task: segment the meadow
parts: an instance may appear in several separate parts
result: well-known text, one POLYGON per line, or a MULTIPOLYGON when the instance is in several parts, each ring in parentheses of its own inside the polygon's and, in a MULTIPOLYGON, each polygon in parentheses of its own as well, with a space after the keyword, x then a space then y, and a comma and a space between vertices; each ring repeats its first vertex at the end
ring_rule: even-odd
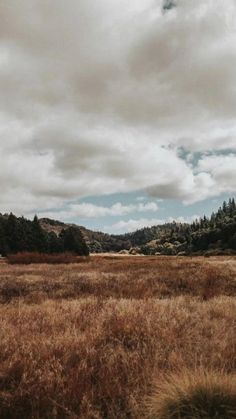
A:
POLYGON ((0 262, 0 417, 4 419, 19 418, 69 418, 112 419, 167 418, 194 417, 189 413, 184 416, 164 414, 160 407, 166 393, 169 398, 179 388, 178 395, 183 394, 198 380, 211 389, 221 382, 233 407, 231 419, 236 411, 235 377, 236 363, 236 257, 132 257, 92 256, 69 264, 9 264, 5 261, 0 262))

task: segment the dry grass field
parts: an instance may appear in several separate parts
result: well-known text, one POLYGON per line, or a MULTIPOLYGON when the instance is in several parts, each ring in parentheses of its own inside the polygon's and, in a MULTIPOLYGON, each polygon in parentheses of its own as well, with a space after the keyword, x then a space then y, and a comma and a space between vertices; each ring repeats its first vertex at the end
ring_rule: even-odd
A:
MULTIPOLYGON (((205 417, 209 416, 180 416, 177 410, 175 416, 163 407, 165 398, 161 392, 174 394, 178 390, 178 397, 192 387, 190 377, 201 377, 201 384, 211 391, 216 388, 221 379, 229 401, 235 407, 236 397, 233 386, 236 362, 236 258, 230 257, 207 258, 147 257, 119 257, 93 256, 79 263, 54 265, 41 264, 23 265, 9 265, 5 262, 0 263, 0 418, 75 418, 114 419, 151 417, 156 418, 205 417), (209 385, 209 376, 213 377, 213 384, 209 385)), ((220 418, 235 418, 233 409, 228 417, 223 412, 220 418)))

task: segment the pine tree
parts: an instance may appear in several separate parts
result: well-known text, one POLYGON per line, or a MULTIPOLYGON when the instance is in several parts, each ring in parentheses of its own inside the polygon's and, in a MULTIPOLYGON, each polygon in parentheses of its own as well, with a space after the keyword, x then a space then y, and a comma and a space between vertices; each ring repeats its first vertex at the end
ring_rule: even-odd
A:
POLYGON ((46 235, 42 228, 41 228, 37 215, 35 215, 32 225, 32 249, 30 249, 30 250, 42 252, 47 252, 47 244, 46 235))
POLYGON ((235 214, 236 212, 236 207, 234 198, 233 197, 230 201, 229 208, 229 214, 232 218, 235 214))
POLYGON ((50 253, 61 253, 63 250, 63 243, 61 239, 62 238, 57 237, 57 235, 53 232, 49 232, 47 236, 48 245, 48 249, 50 253))
POLYGON ((82 256, 88 256, 89 252, 88 248, 80 230, 77 228, 73 227, 69 227, 68 229, 62 231, 60 235, 61 238, 63 242, 63 245, 64 251, 74 252, 75 253, 82 256))
POLYGON ((8 252, 8 248, 6 239, 5 226, 5 220, 4 220, 0 218, 0 255, 5 256, 8 252))
POLYGON ((7 246, 9 250, 10 253, 15 253, 19 251, 18 240, 18 234, 17 217, 10 213, 10 214, 8 217, 6 224, 6 231, 5 229, 6 234, 6 238, 7 246))
POLYGON ((224 214, 228 213, 227 212, 227 204, 225 200, 223 203, 222 209, 224 214))

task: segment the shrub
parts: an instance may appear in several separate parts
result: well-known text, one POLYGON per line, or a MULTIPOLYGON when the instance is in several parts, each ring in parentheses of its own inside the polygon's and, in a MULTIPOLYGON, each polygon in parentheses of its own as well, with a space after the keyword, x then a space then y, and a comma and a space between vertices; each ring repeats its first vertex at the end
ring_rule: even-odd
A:
POLYGON ((146 417, 150 419, 214 419, 218 418, 225 419, 236 419, 236 382, 235 377, 214 372, 194 371, 188 371, 178 375, 174 374, 170 375, 157 385, 155 392, 148 402, 148 413, 146 417))

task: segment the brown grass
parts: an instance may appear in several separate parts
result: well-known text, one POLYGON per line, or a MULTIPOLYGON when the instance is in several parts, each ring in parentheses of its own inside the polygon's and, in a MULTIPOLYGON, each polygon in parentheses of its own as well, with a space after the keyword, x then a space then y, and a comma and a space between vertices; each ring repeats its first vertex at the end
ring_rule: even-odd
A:
POLYGON ((148 419, 177 419, 181 418, 192 419, 215 419, 219 418, 226 419, 236 419, 236 381, 235 376, 223 374, 222 372, 209 372, 206 370, 201 369, 194 371, 183 371, 179 374, 173 373, 164 378, 162 382, 157 384, 155 391, 147 404, 145 417, 148 419))
POLYGON ((9 264, 21 264, 25 265, 32 264, 60 264, 77 263, 86 261, 89 258, 83 257, 79 257, 72 253, 66 252, 58 254, 51 254, 35 252, 21 252, 14 254, 10 254, 6 257, 9 264))
POLYGON ((92 418, 103 419, 142 418, 146 399, 153 394, 153 382, 164 388, 165 376, 174 373, 179 375, 184 370, 206 369, 216 374, 219 370, 227 374, 234 374, 236 367, 235 299, 236 287, 235 280, 236 258, 143 258, 139 257, 113 258, 91 257, 89 262, 70 265, 9 265, 2 263, 0 267, 0 378, 0 418, 92 418))

